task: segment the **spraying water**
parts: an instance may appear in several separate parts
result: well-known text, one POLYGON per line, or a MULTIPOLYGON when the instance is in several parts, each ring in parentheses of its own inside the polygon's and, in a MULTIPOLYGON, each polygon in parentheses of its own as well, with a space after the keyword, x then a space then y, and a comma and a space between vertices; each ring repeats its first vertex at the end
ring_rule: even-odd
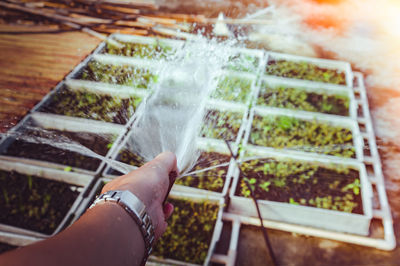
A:
MULTIPOLYGON (((207 40, 199 36, 195 42, 187 42, 184 48, 168 58, 169 62, 158 70, 158 82, 152 85, 150 95, 144 99, 134 115, 134 119, 129 140, 126 145, 128 149, 141 157, 146 161, 150 161, 160 153, 166 151, 170 151, 176 154, 178 167, 182 176, 193 174, 228 165, 228 162, 191 173, 188 172, 195 164, 200 154, 196 141, 203 123, 206 108, 210 93, 214 90, 217 84, 217 78, 232 53, 226 46, 232 46, 233 40, 222 44, 207 40)), ((55 135, 43 128, 35 127, 30 129, 46 133, 41 136, 32 136, 23 132, 9 132, 4 135, 8 137, 12 136, 20 140, 32 143, 49 145, 57 149, 74 152, 106 162, 114 169, 124 174, 128 173, 137 167, 104 157, 77 142, 72 140, 65 136, 55 135)))
POLYGON ((200 154, 197 149, 196 142, 205 114, 205 109, 208 97, 215 88, 217 77, 222 67, 223 62, 227 61, 228 54, 217 53, 220 49, 214 49, 205 40, 194 43, 189 43, 176 55, 177 59, 160 70, 159 77, 159 82, 154 85, 153 92, 141 105, 136 114, 136 119, 133 125, 131 138, 128 145, 137 154, 149 161, 163 151, 173 151, 177 157, 178 168, 182 174, 188 172, 196 162, 200 154))
POLYGON ((21 140, 27 142, 37 144, 43 144, 51 146, 57 149, 69 151, 84 155, 85 156, 98 159, 106 162, 112 166, 115 169, 125 174, 126 174, 135 169, 133 166, 114 160, 108 158, 104 156, 98 154, 80 143, 76 142, 65 136, 59 135, 55 136, 51 131, 41 128, 35 127, 26 127, 26 129, 29 129, 44 133, 46 135, 52 137, 50 138, 38 136, 33 136, 26 134, 22 132, 10 132, 2 134, 5 137, 14 137, 17 141, 21 140))

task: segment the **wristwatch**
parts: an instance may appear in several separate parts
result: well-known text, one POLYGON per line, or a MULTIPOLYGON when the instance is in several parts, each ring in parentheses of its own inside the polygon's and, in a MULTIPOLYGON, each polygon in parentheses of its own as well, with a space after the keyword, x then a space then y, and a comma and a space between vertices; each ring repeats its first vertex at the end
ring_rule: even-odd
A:
POLYGON ((152 251, 152 248, 155 240, 154 235, 154 228, 152 224, 151 219, 145 211, 146 207, 142 201, 129 191, 124 191, 112 190, 104 193, 97 198, 90 207, 91 208, 98 204, 108 202, 112 202, 116 203, 122 207, 134 220, 139 226, 144 239, 145 245, 145 255, 143 260, 142 265, 144 265, 148 257, 152 251))

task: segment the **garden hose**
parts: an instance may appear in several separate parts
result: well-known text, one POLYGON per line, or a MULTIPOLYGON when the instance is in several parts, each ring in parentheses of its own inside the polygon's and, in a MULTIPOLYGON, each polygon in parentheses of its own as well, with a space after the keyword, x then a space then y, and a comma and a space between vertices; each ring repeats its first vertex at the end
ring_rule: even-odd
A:
MULTIPOLYGON (((264 239, 269 252, 270 257, 274 266, 278 266, 278 264, 273 250, 271 245, 266 227, 264 225, 263 220, 261 216, 261 214, 258 203, 254 195, 254 192, 247 180, 245 180, 247 186, 251 193, 251 195, 250 193, 252 199, 255 204, 259 220, 260 220, 261 227, 263 234, 264 239)), ((234 155, 234 154, 228 141, 224 140, 228 147, 229 151, 237 166, 241 175, 244 176, 243 172, 242 172, 240 164, 237 160, 238 154, 234 155)))

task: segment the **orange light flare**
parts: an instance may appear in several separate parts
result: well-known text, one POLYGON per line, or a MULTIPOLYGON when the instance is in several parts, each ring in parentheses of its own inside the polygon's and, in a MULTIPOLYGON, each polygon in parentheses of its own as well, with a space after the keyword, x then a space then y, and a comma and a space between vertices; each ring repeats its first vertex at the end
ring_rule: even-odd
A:
MULTIPOLYGON (((382 141, 396 147, 395 153, 387 151, 384 144, 380 144, 380 150, 383 154, 384 171, 388 179, 397 180, 400 169, 400 156, 398 152, 400 148, 400 120, 399 116, 400 112, 400 0, 394 0, 276 0, 272 0, 280 6, 284 6, 292 11, 294 15, 299 15, 307 28, 302 35, 311 45, 317 46, 320 57, 333 58, 351 62, 354 69, 359 70, 367 74, 366 82, 371 110, 377 135, 382 141)), ((395 186, 396 191, 400 191, 400 186, 395 186)))
MULTIPOLYGON (((313 37, 321 37, 321 40, 330 40, 313 43, 321 46, 323 51, 320 55, 326 56, 332 54, 339 59, 350 61, 356 69, 361 69, 365 73, 371 74, 372 81, 369 85, 384 87, 388 90, 400 91, 400 0, 394 0, 294 0, 290 1, 278 0, 281 4, 289 6, 295 13, 300 15, 305 25, 313 31, 313 37)), ((381 99, 376 104, 381 105, 381 99)), ((394 97, 398 97, 398 93, 395 94, 394 97)), ((311 37, 310 42, 314 41, 311 37)))

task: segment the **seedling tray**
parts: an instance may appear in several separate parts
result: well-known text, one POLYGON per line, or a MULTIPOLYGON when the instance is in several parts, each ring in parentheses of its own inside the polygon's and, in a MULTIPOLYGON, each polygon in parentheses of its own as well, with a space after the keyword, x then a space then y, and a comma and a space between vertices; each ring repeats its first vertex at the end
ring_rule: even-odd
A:
POLYGON ((203 120, 203 124, 200 132, 200 136, 204 138, 211 139, 227 140, 232 142, 236 144, 239 144, 242 138, 247 120, 248 113, 248 109, 246 105, 239 104, 216 100, 209 100, 206 105, 205 114, 206 118, 203 120), (224 115, 221 118, 220 114, 224 115))
MULTIPOLYGON (((318 228, 313 225, 307 226, 279 221, 269 220, 264 220, 264 226, 272 229, 291 232, 302 235, 311 236, 339 241, 384 250, 393 250, 396 246, 396 241, 393 229, 393 221, 385 190, 384 181, 380 160, 375 140, 366 92, 363 82, 363 77, 361 73, 355 72, 354 75, 357 80, 354 90, 359 110, 358 115, 358 122, 366 128, 362 133, 363 138, 368 144, 368 154, 366 153, 362 163, 367 171, 367 179, 372 185, 372 190, 373 194, 372 201, 372 223, 375 226, 370 226, 368 236, 364 236, 350 233, 341 233, 336 231, 318 228)), ((251 225, 260 226, 260 222, 258 218, 237 214, 230 212, 224 212, 223 216, 223 220, 233 222, 232 230, 228 255, 214 255, 212 261, 227 265, 235 265, 236 258, 238 251, 239 232, 242 225, 251 225)), ((229 206, 228 211, 231 211, 229 206)), ((307 158, 306 156, 301 158, 307 158)))
POLYGON ((142 58, 155 59, 163 59, 167 60, 174 55, 175 51, 179 49, 184 45, 183 41, 167 39, 160 38, 156 38, 140 36, 125 35, 121 34, 114 34, 110 36, 110 39, 117 42, 121 47, 117 47, 112 43, 107 43, 107 44, 103 52, 104 53, 122 56, 126 56, 142 58))
MULTIPOLYGON (((296 131, 294 131, 296 125, 302 123, 315 123, 315 127, 318 125, 346 129, 352 136, 352 141, 347 141, 345 148, 347 148, 347 151, 353 150, 354 159, 361 161, 363 160, 363 142, 357 122, 353 119, 337 116, 301 111, 294 111, 287 109, 264 107, 255 107, 251 109, 249 123, 247 124, 246 133, 244 139, 244 143, 261 147, 267 147, 269 146, 252 143, 251 140, 251 135, 254 130, 253 122, 255 117, 264 118, 279 119, 280 123, 274 125, 282 125, 282 130, 288 137, 291 134, 295 135, 296 131)), ((297 147, 297 145, 292 147, 285 146, 280 149, 279 142, 276 147, 264 148, 267 149, 294 150, 304 153, 305 156, 339 157, 346 158, 339 154, 336 156, 329 150, 325 147, 312 146, 315 136, 307 136, 309 144, 306 143, 309 150, 304 150, 303 147, 297 147)), ((335 146, 342 143, 334 143, 335 145, 327 146, 329 149, 334 148, 340 148, 337 152, 341 152, 341 148, 335 146)), ((264 134, 258 133, 262 136, 269 136, 264 134)), ((342 139, 336 137, 338 142, 342 139)), ((271 138, 266 141, 272 142, 271 138)))
MULTIPOLYGON (((358 171, 359 185, 359 194, 362 200, 362 213, 349 213, 341 211, 298 205, 299 199, 292 200, 292 204, 288 203, 258 199, 262 218, 267 219, 322 228, 337 231, 364 235, 368 235, 370 222, 372 217, 372 204, 371 200, 372 194, 371 186, 367 178, 366 170, 364 165, 360 163, 350 161, 346 163, 342 161, 336 163, 332 160, 302 157, 292 154, 288 151, 284 153, 276 152, 268 152, 254 148, 249 152, 257 158, 265 158, 272 162, 279 162, 296 163, 306 165, 312 165, 322 167, 319 169, 335 169, 346 168, 358 171)), ((240 177, 238 169, 236 169, 234 180, 230 194, 231 201, 229 210, 234 213, 255 217, 257 217, 256 209, 250 198, 240 197, 238 194, 240 190, 240 177)), ((296 176, 298 184, 291 183, 290 188, 294 189, 297 187, 299 191, 291 193, 295 198, 302 190, 311 189, 314 193, 321 194, 315 190, 320 182, 326 176, 311 176, 312 180, 316 180, 319 182, 314 187, 308 179, 296 176), (300 181, 305 181, 312 187, 302 185, 300 181)), ((270 190, 277 190, 279 185, 274 185, 274 181, 281 182, 283 178, 264 178, 270 180, 270 190)), ((344 186, 338 184, 337 188, 332 187, 331 192, 344 186)), ((294 177, 288 176, 286 182, 290 182, 294 177)), ((350 195, 354 195, 353 194, 350 187, 350 195)), ((333 199, 336 194, 332 194, 333 199)), ((267 169, 273 171, 273 169, 267 169)), ((343 178, 346 178, 344 174, 343 178)))
MULTIPOLYGON (((46 179, 53 184, 66 184, 77 189, 75 200, 71 201, 71 205, 66 212, 62 214, 64 218, 56 224, 52 225, 54 228, 51 233, 40 232, 32 229, 27 229, 9 224, 0 224, 0 231, 16 234, 38 238, 45 238, 54 235, 69 225, 70 221, 74 217, 76 208, 78 207, 83 198, 83 195, 88 188, 89 184, 93 177, 87 176, 81 173, 63 172, 57 171, 53 169, 45 169, 41 167, 27 165, 22 163, 14 162, 0 161, 0 170, 8 172, 14 171, 13 172, 19 175, 29 175, 33 177, 27 180, 29 186, 35 186, 36 182, 46 182, 46 179), (86 179, 84 186, 75 186, 76 183, 83 184, 86 179), (39 180, 35 177, 41 178, 39 180)), ((49 214, 41 214, 44 215, 41 219, 47 218, 49 214)), ((44 195, 39 192, 40 197, 44 195)), ((47 199, 51 201, 51 198, 47 199)), ((5 195, 4 189, 3 194, 5 195)))
MULTIPOLYGON (((151 85, 153 83, 157 82, 157 72, 160 67, 155 61, 145 60, 147 59, 125 57, 112 55, 103 55, 97 54, 92 56, 91 60, 77 72, 73 77, 75 79, 89 80, 90 81, 108 83, 106 84, 123 85, 141 89, 148 89, 151 85)), ((163 65, 162 61, 160 65, 163 65)))
POLYGON ((212 141, 198 138, 197 143, 199 151, 200 149, 201 154, 196 165, 189 172, 194 172, 212 167, 217 165, 224 164, 224 166, 212 169, 196 174, 179 178, 175 183, 174 187, 175 191, 178 191, 186 193, 201 194, 212 194, 216 196, 225 196, 231 182, 231 172, 233 169, 233 161, 231 160, 229 151, 225 143, 222 143, 218 141, 212 141))
POLYGON ((356 119, 357 115, 357 104, 352 90, 348 90, 346 87, 328 84, 309 83, 307 84, 300 83, 291 79, 283 79, 271 76, 265 76, 260 79, 261 84, 257 93, 256 99, 253 105, 257 105, 270 107, 285 108, 303 111, 318 112, 335 115, 347 116, 356 119))
MULTIPOLYGON (((165 254, 166 258, 162 258, 155 256, 158 252, 162 252, 157 245, 154 247, 154 251, 152 257, 151 255, 149 261, 163 264, 184 265, 209 265, 211 257, 214 251, 216 243, 220 236, 222 228, 222 221, 223 199, 219 197, 189 194, 175 191, 173 189, 170 194, 169 201, 180 200, 197 203, 208 202, 205 204, 211 204, 218 208, 215 211, 215 220, 207 215, 207 218, 211 218, 214 222, 213 228, 209 228, 205 231, 202 231, 208 226, 197 224, 193 224, 193 226, 187 228, 186 232, 182 232, 182 228, 168 227, 167 231, 163 236, 163 240, 165 244, 164 248, 168 248, 168 243, 175 240, 175 236, 179 236, 179 240, 192 242, 196 237, 191 236, 192 233, 201 233, 203 238, 208 234, 209 239, 207 244, 203 243, 201 244, 207 247, 201 246, 194 247, 192 246, 186 248, 178 246, 176 250, 168 251, 175 256, 185 256, 185 254, 180 253, 184 250, 190 252, 190 250, 196 250, 197 257, 193 258, 190 258, 190 261, 180 261, 169 258, 165 254), (204 250, 198 254, 199 249, 204 250), (199 226, 196 231, 196 226, 199 226)), ((176 213, 175 217, 170 217, 170 222, 173 222, 175 218, 182 219, 190 219, 189 217, 195 220, 192 222, 199 222, 201 214, 198 216, 191 214, 189 210, 183 211, 176 206, 175 210, 182 213, 176 213), (192 218, 194 217, 200 217, 198 218, 192 218)), ((162 245, 159 240, 158 245, 162 245)), ((183 223, 183 224, 187 225, 189 224, 183 223)))
MULTIPOLYGON (((343 77, 343 83, 337 84, 340 85, 345 86, 351 89, 353 85, 353 74, 350 63, 341 61, 333 60, 321 59, 292 55, 271 52, 267 52, 267 58, 268 56, 265 74, 278 76, 282 75, 282 78, 300 79, 304 80, 305 84, 314 82, 323 83, 332 83, 333 80, 325 76, 326 75, 337 73, 342 73, 343 77), (316 68, 314 69, 305 69, 305 71, 301 73, 297 73, 294 77, 290 77, 295 73, 289 72, 289 77, 284 77, 287 75, 282 73, 281 74, 275 73, 268 74, 268 70, 271 69, 274 62, 278 62, 282 60, 290 62, 296 64, 307 64, 316 68), (319 73, 320 77, 312 76, 314 77, 309 77, 309 73, 312 71, 315 71, 319 73)), ((298 70, 298 67, 296 67, 292 70, 298 70)))
POLYGON ((74 80, 67 80, 60 89, 49 94, 49 96, 35 111, 90 119, 106 122, 111 122, 124 125, 129 121, 143 96, 143 92, 135 90, 118 91, 112 90, 112 87, 107 87, 101 84, 74 80), (99 106, 98 102, 102 102, 103 106, 99 106))
POLYGON ((228 61, 223 68, 229 70, 244 72, 252 73, 253 74, 258 75, 265 65, 266 59, 264 51, 255 49, 237 48, 228 48, 224 47, 223 49, 229 51, 230 54, 232 54, 228 59, 228 61))
POLYGON ((9 137, 5 138, 0 144, 0 149, 3 159, 7 160, 24 162, 30 164, 48 168, 53 168, 66 171, 82 172, 88 174, 94 174, 100 171, 104 164, 104 162, 82 154, 56 147, 52 147, 51 144, 57 144, 57 138, 60 138, 58 145, 64 142, 73 141, 85 146, 97 153, 103 156, 112 153, 112 149, 124 133, 124 126, 83 119, 40 113, 36 112, 28 116, 10 131, 9 137), (39 136, 45 140, 49 140, 49 144, 41 144, 42 139, 38 139, 39 143, 33 143, 22 140, 28 136, 34 140, 39 136), (22 139, 18 140, 21 134, 22 139), (103 140, 103 145, 100 144, 103 140), (96 137, 99 139, 92 139, 96 137))
POLYGON ((256 84, 257 76, 252 74, 232 71, 223 71, 219 79, 217 87, 211 95, 211 98, 220 100, 236 102, 244 104, 249 105, 254 94, 256 89, 256 84))

